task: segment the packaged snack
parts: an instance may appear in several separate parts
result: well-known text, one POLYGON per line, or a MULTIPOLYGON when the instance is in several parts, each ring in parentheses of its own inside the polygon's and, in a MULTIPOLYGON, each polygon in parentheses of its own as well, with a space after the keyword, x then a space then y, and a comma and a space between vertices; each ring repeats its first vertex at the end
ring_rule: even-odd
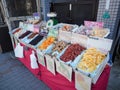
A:
POLYGON ((32 40, 29 44, 33 45, 37 45, 43 38, 43 36, 39 35, 36 37, 34 37, 36 38, 32 40))

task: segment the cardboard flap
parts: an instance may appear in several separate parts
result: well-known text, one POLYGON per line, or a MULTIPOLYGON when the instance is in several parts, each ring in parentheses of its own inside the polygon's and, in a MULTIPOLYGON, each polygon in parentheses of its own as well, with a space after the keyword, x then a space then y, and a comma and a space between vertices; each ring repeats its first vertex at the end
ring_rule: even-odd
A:
POLYGON ((67 42, 71 42, 71 38, 72 34, 71 32, 59 30, 59 37, 58 35, 59 42, 61 40, 67 42))
POLYGON ((87 48, 94 47, 101 51, 102 52, 106 54, 111 50, 111 48, 113 40, 109 39, 101 38, 90 37, 89 39, 88 37, 87 48))
POLYGON ((87 43, 88 37, 85 35, 78 34, 76 33, 72 33, 71 43, 77 43, 84 47, 87 47, 87 43))

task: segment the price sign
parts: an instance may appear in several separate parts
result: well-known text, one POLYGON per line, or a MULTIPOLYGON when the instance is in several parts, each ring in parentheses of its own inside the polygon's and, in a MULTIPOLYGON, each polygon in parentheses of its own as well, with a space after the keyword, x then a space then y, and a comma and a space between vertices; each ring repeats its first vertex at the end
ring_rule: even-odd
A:
POLYGON ((45 55, 46 59, 47 67, 47 69, 55 75, 55 68, 54 59, 52 59, 52 57, 48 55, 45 55))
POLYGON ((56 60, 55 59, 56 63, 56 68, 57 72, 58 72, 71 82, 72 80, 72 67, 69 66, 63 63, 56 60))
POLYGON ((44 66, 45 66, 44 54, 39 50, 37 49, 38 62, 39 63, 44 66))
POLYGON ((78 90, 91 90, 91 80, 92 82, 91 78, 88 77, 84 75, 77 71, 75 71, 75 88, 78 90))

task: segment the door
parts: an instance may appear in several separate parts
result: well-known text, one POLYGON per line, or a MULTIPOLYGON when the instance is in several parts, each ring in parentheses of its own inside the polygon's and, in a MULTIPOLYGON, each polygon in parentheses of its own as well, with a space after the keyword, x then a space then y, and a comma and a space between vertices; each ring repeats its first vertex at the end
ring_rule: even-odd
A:
POLYGON ((71 15, 72 22, 73 24, 77 24, 80 25, 84 23, 84 20, 95 21, 97 17, 97 11, 98 7, 96 6, 98 6, 98 2, 95 1, 97 0, 88 0, 90 1, 85 0, 84 1, 80 1, 72 4, 71 15))
POLYGON ((90 20, 95 21, 97 17, 98 4, 99 0, 76 0, 78 1, 70 2, 58 3, 54 3, 51 5, 53 10, 53 11, 57 13, 57 17, 58 21, 67 23, 71 23, 80 25, 84 23, 84 20, 90 20))
POLYGON ((52 7, 51 6, 51 11, 52 11, 57 13, 57 17, 56 17, 59 22, 69 23, 70 14, 69 9, 69 3, 51 3, 52 7))

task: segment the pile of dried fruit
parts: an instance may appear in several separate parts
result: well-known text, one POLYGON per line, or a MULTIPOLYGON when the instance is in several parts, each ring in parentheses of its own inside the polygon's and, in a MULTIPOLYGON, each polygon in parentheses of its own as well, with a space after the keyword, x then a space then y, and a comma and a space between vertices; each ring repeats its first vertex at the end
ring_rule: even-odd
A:
POLYGON ((42 50, 48 49, 47 48, 48 46, 52 44, 55 40, 55 38, 50 36, 51 37, 49 37, 45 40, 44 40, 40 46, 37 47, 42 50))
POLYGON ((87 72, 93 72, 97 67, 104 59, 105 58, 105 54, 102 53, 95 48, 91 48, 87 50, 83 56, 82 60, 81 60, 77 66, 78 69, 81 69, 87 72))
POLYGON ((74 60, 85 48, 81 46, 78 44, 71 44, 66 50, 62 56, 59 58, 65 62, 72 60, 74 60))
POLYGON ((61 29, 61 30, 66 31, 70 31, 74 28, 72 26, 68 25, 64 25, 61 29))
POLYGON ((56 51, 58 51, 60 53, 67 45, 68 44, 63 41, 59 41, 57 42, 56 42, 54 47, 53 48, 53 52, 56 51))

